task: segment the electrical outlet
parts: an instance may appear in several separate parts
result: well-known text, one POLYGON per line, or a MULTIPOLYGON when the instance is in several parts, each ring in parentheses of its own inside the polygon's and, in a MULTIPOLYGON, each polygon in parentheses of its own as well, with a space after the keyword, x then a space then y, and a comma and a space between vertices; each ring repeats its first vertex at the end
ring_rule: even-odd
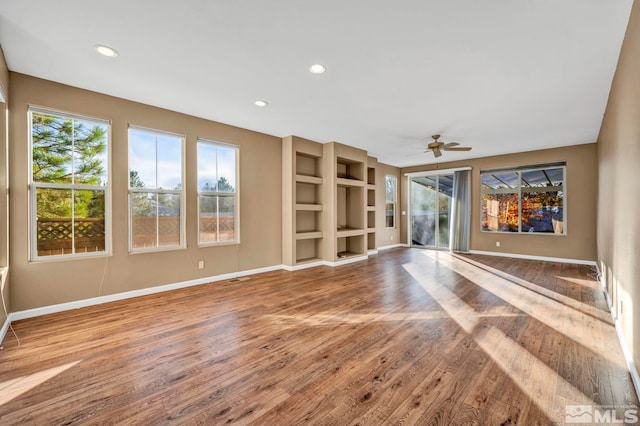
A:
POLYGON ((496 241, 496 247, 500 247, 501 245, 502 244, 498 241, 496 241))
POLYGON ((622 316, 623 312, 623 301, 620 301, 620 313, 622 316))
POLYGON ((198 268, 200 269, 204 269, 205 265, 204 260, 199 260, 198 263, 198 268))
POLYGON ((393 235, 392 236, 391 234, 390 239, 393 240, 393 235))

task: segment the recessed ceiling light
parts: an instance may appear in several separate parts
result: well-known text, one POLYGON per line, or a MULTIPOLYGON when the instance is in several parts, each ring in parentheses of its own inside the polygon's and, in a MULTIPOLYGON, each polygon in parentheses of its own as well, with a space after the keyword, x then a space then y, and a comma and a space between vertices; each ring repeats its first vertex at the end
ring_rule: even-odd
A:
POLYGON ((326 71, 326 67, 321 64, 313 64, 309 69, 310 72, 314 74, 322 74, 326 71))
POLYGON ((258 100, 254 101, 254 104, 259 107, 266 107, 268 104, 268 102, 264 100, 258 100))
POLYGON ((116 57, 118 56, 118 52, 114 49, 110 47, 102 45, 95 45, 95 50, 99 53, 104 56, 111 57, 116 57))

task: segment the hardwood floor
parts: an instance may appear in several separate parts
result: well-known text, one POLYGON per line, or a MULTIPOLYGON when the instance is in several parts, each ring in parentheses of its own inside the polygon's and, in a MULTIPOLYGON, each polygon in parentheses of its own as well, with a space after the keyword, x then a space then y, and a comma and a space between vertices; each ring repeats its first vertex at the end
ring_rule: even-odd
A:
MULTIPOLYGON (((407 424, 434 425, 538 425, 565 424, 566 405, 639 405, 600 285, 592 267, 472 255, 464 256, 414 249, 394 249, 372 256, 369 260, 335 268, 321 267, 294 272, 279 271, 255 275, 243 282, 220 282, 20 321, 13 324, 23 344, 18 348, 12 334, 7 334, 0 356, 0 424, 238 424, 283 425, 316 424, 353 425, 407 424)), ((624 408, 617 407, 617 417, 624 419, 624 408)))

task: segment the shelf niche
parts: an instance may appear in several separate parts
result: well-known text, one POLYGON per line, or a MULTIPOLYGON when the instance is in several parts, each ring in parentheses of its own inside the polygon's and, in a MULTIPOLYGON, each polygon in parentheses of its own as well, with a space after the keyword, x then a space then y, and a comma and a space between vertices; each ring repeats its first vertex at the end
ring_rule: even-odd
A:
POLYGON ((340 260, 351 257, 363 255, 365 253, 364 244, 364 235, 357 235, 359 236, 341 237, 337 237, 337 249, 336 260, 340 260))
POLYGON ((367 228, 375 230, 376 226, 375 221, 375 211, 367 211, 367 228))
POLYGON ((319 232, 321 229, 321 211, 301 210, 296 210, 296 233, 302 233, 319 232))
POLYGON ((376 250, 376 244, 375 237, 375 233, 368 233, 367 236, 367 249, 370 250, 376 250))
POLYGON ((364 182, 364 163, 347 159, 341 157, 337 157, 336 162, 336 170, 337 178, 353 180, 357 181, 364 182))
POLYGON ((304 240, 298 240, 296 243, 296 264, 308 262, 316 261, 320 260, 321 246, 321 239, 306 239, 304 240))
POLYGON ((336 196, 337 200, 337 231, 352 230, 363 230, 365 225, 363 222, 364 218, 362 212, 362 207, 364 204, 362 187, 337 186, 336 196))
POLYGON ((367 184, 371 185, 375 185, 375 168, 373 167, 368 167, 367 170, 367 184))
POLYGON ((299 152, 296 152, 296 174, 304 176, 321 178, 321 167, 320 162, 321 158, 316 157, 299 152))
POLYGON ((307 183, 301 182, 296 182, 296 204, 309 205, 321 205, 320 198, 321 200, 321 193, 320 186, 316 184, 307 183))

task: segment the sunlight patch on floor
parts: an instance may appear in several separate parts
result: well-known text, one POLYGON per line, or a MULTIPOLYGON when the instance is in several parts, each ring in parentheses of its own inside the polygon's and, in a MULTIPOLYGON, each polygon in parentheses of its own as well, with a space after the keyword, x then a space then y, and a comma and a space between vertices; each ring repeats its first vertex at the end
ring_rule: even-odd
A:
POLYGON ((19 377, 0 383, 0 406, 8 402, 22 394, 30 390, 74 366, 81 362, 81 360, 44 370, 28 375, 19 377))
POLYGON ((539 359, 510 338, 506 334, 496 327, 483 321, 481 317, 468 305, 450 290, 440 284, 429 269, 425 269, 425 265, 414 263, 402 265, 406 271, 429 293, 461 328, 471 336, 478 345, 513 381, 550 419, 555 419, 564 414, 564 407, 554 406, 554 397, 558 388, 563 390, 562 400, 570 404, 593 404, 593 401, 539 359))
MULTIPOLYGON (((337 313, 333 314, 321 313, 309 315, 266 315, 265 319, 269 320, 281 325, 293 325, 302 324, 313 326, 335 325, 336 323, 351 324, 365 324, 379 322, 427 321, 437 319, 446 319, 450 318, 449 314, 443 311, 440 310, 436 311, 411 312, 407 313, 402 312, 390 313, 364 313, 360 314, 354 313, 337 313)), ((473 311, 471 315, 475 318, 504 317, 514 317, 526 315, 509 311, 502 306, 498 306, 481 313, 473 311)))
POLYGON ((505 273, 497 274, 486 270, 486 264, 481 267, 470 264, 466 258, 461 258, 448 253, 424 251, 424 255, 428 258, 466 278, 476 285, 491 293, 540 322, 558 332, 563 334, 616 366, 627 369, 620 358, 605 347, 602 339, 593 338, 594 330, 598 330, 603 323, 608 325, 612 322, 599 319, 600 314, 609 316, 609 314, 593 308, 587 314, 580 307, 581 303, 565 296, 561 298, 562 302, 546 292, 541 291, 542 287, 505 273))
MULTIPOLYGON (((592 316, 607 324, 612 325, 611 315, 593 306, 538 285, 482 263, 473 260, 453 253, 443 253, 443 257, 449 256, 450 258, 464 262, 476 266, 480 269, 495 275, 545 297, 552 299, 575 310, 592 316)), ((594 288, 593 286, 582 283, 591 281, 572 278, 558 277, 557 278, 585 286, 589 288, 594 288)), ((444 258, 438 258, 429 253, 430 257, 435 260, 440 261, 444 258)), ((599 284, 595 282, 597 290, 601 288, 599 284)))
POLYGON ((599 282, 595 280, 588 280, 570 277, 568 277, 556 276, 556 278, 569 282, 583 286, 587 288, 597 290, 601 290, 603 285, 599 282))

